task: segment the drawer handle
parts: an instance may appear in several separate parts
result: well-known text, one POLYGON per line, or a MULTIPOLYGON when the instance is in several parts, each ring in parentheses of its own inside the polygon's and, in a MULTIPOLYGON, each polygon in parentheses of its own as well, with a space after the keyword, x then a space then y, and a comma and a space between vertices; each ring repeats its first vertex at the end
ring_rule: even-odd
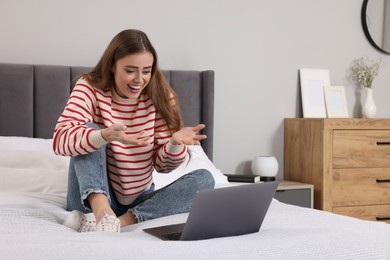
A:
POLYGON ((376 142, 377 145, 390 145, 390 142, 376 142))
POLYGON ((390 179, 377 179, 376 182, 379 183, 385 183, 389 182, 390 184, 390 179))
POLYGON ((383 221, 390 220, 390 217, 376 217, 376 220, 379 221, 383 221))

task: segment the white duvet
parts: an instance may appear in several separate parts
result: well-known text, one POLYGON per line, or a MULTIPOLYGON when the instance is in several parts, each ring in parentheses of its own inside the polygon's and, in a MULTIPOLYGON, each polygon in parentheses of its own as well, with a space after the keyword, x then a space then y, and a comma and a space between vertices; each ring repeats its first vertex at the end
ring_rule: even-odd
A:
POLYGON ((331 213, 289 205, 273 200, 260 232, 247 235, 189 242, 177 241, 162 241, 143 232, 142 228, 184 222, 188 214, 175 215, 141 223, 124 228, 120 234, 93 232, 89 233, 78 233, 66 227, 61 224, 67 213, 55 198, 45 195, 33 193, 22 193, 0 192, 0 253, 1 259, 225 259, 390 259, 390 228, 389 224, 365 221, 337 215, 331 213))
MULTIPOLYGON (((150 259, 246 259, 349 259, 390 259, 390 225, 382 223, 365 221, 337 215, 331 213, 284 204, 273 200, 262 226, 260 232, 247 235, 189 242, 177 241, 162 241, 143 232, 143 228, 185 222, 187 214, 174 215, 141 223, 124 228, 120 234, 106 233, 78 233, 61 224, 68 213, 65 209, 68 158, 53 156, 51 140, 16 137, 0 137, 0 259, 13 259, 17 260, 32 259, 135 259, 139 260, 150 259)), ((154 174, 155 185, 160 188, 194 168, 205 168, 210 170, 219 186, 226 185, 226 179, 207 157, 200 146, 190 147, 192 155, 191 159, 169 175, 154 174)))

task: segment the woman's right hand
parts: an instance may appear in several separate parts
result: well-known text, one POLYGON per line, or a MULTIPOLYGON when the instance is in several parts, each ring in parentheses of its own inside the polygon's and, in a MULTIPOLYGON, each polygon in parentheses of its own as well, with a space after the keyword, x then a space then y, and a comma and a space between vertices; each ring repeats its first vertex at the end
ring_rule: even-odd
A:
POLYGON ((151 138, 147 136, 141 136, 145 133, 142 130, 141 132, 137 134, 131 135, 126 134, 125 131, 127 127, 124 125, 117 124, 113 124, 107 128, 101 130, 101 134, 104 140, 108 142, 117 141, 124 144, 129 144, 134 145, 145 146, 150 145, 150 142, 146 141, 151 138))

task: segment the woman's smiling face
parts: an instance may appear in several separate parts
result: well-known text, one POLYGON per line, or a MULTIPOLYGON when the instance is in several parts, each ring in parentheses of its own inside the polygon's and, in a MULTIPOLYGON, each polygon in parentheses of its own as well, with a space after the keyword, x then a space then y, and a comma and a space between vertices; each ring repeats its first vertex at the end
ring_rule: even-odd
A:
POLYGON ((150 52, 144 52, 128 55, 116 61, 112 69, 114 75, 115 83, 115 89, 119 96, 124 98, 128 98, 135 99, 139 97, 142 91, 147 85, 151 78, 152 66, 154 61, 153 56, 150 52))

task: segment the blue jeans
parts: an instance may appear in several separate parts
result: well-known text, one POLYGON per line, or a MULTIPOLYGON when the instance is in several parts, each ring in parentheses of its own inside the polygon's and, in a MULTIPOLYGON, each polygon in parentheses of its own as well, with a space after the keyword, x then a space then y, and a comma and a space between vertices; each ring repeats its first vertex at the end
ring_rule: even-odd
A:
POLYGON ((200 190, 213 189, 215 184, 212 174, 207 169, 201 169, 193 171, 181 177, 174 182, 163 188, 158 190, 154 190, 154 183, 151 188, 145 191, 130 205, 121 205, 117 200, 108 178, 106 160, 106 146, 104 145, 98 150, 92 153, 71 158, 70 162, 68 183, 67 206, 67 210, 77 210, 86 213, 90 213, 91 209, 87 199, 88 195, 92 193, 101 193, 106 195, 109 201, 111 207, 118 217, 129 211, 133 214, 139 222, 174 214, 189 212, 195 194, 200 190))

